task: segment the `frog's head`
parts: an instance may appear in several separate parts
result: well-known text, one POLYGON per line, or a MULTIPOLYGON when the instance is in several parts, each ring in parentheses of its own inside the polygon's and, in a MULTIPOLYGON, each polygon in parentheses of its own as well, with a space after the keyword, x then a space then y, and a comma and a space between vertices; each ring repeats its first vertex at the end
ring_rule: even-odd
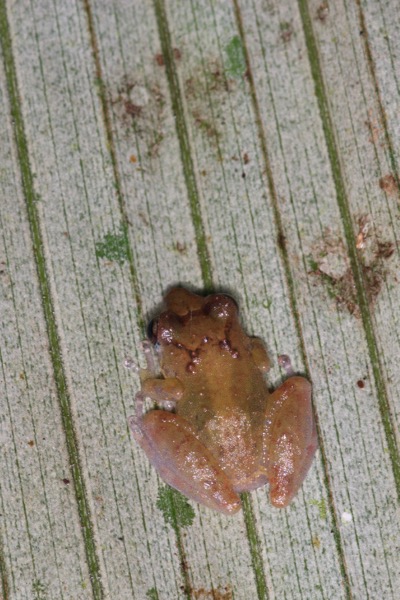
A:
POLYGON ((183 288, 173 288, 165 297, 166 310, 150 322, 148 328, 148 336, 159 354, 163 371, 169 375, 177 375, 181 369, 185 371, 196 372, 202 360, 210 347, 217 347, 223 350, 229 347, 228 341, 231 331, 237 322, 238 308, 234 299, 224 294, 214 294, 204 297, 195 294, 183 288))

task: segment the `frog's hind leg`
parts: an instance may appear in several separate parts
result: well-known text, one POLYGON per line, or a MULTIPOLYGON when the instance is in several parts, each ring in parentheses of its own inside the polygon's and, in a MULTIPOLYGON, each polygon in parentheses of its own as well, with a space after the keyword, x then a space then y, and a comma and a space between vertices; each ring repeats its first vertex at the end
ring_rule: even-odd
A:
POLYGON ((162 410, 153 410, 142 416, 136 415, 128 419, 134 437, 141 447, 164 481, 191 499, 226 514, 231 514, 240 509, 240 499, 237 493, 233 491, 230 481, 207 448, 198 440, 190 424, 181 416, 162 410))
POLYGON ((267 472, 270 488, 270 499, 272 504, 277 507, 284 507, 288 505, 302 484, 312 462, 317 446, 317 436, 311 401, 311 385, 305 378, 298 376, 291 376, 269 397, 266 414, 266 438, 267 458, 266 462, 267 472))

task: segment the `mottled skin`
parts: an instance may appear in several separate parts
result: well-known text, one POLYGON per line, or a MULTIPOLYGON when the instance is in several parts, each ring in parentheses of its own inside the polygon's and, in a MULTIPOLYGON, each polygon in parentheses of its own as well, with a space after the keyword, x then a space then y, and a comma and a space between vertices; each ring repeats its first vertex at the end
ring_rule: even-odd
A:
POLYGON ((255 489, 269 482, 271 502, 278 507, 287 506, 301 485, 311 464, 317 445, 316 433, 311 406, 311 385, 306 379, 296 376, 289 377, 272 395, 268 393, 264 373, 269 367, 269 360, 262 342, 245 334, 238 319, 237 304, 228 296, 219 293, 204 298, 182 288, 173 288, 165 298, 166 309, 151 323, 149 334, 158 354, 163 378, 158 378, 151 368, 142 371, 142 390, 137 395, 137 413, 129 419, 133 435, 163 479, 188 497, 209 507, 228 514, 236 512, 240 507, 239 492, 255 489), (173 408, 174 412, 161 409, 142 414, 142 402, 145 397, 151 397, 159 406, 173 408))

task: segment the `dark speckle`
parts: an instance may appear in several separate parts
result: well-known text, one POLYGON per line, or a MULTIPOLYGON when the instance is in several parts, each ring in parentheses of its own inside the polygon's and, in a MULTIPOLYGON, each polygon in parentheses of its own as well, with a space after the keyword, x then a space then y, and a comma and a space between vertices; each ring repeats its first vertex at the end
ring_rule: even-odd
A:
POLYGON ((327 1, 325 0, 325 1, 321 3, 317 10, 316 15, 317 19, 323 23, 325 22, 328 17, 329 13, 329 6, 327 1))
POLYGON ((376 256, 382 258, 390 258, 393 254, 395 250, 395 246, 393 242, 389 241, 378 241, 377 245, 377 249, 376 256))
POLYGON ((124 103, 125 109, 126 114, 134 118, 140 115, 143 107, 139 105, 134 104, 132 101, 128 100, 127 99, 124 103))
POLYGON ((175 60, 179 61, 181 59, 182 55, 182 53, 180 49, 178 48, 173 48, 173 55, 175 60))
POLYGON ((285 235, 281 232, 278 234, 277 241, 278 245, 282 251, 285 251, 286 249, 286 239, 285 235))

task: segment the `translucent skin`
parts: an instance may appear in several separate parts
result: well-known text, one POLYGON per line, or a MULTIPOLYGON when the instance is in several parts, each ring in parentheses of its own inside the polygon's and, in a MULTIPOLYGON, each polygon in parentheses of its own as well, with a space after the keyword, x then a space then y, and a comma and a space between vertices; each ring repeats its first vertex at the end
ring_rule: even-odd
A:
POLYGON ((216 294, 204 298, 181 288, 173 288, 165 298, 166 309, 151 324, 150 337, 156 348, 163 377, 158 379, 149 369, 142 372, 142 390, 137 396, 137 414, 129 419, 133 435, 163 479, 191 499, 229 515, 240 509, 239 492, 253 490, 269 482, 271 502, 278 507, 287 507, 301 485, 311 464, 317 445, 317 439, 311 404, 311 385, 305 378, 292 376, 272 394, 268 393, 264 373, 269 367, 269 359, 261 340, 247 336, 240 325, 236 303, 228 295, 216 294), (174 406, 174 412, 154 409, 143 416, 141 409, 143 397, 151 397, 157 404, 174 406))

